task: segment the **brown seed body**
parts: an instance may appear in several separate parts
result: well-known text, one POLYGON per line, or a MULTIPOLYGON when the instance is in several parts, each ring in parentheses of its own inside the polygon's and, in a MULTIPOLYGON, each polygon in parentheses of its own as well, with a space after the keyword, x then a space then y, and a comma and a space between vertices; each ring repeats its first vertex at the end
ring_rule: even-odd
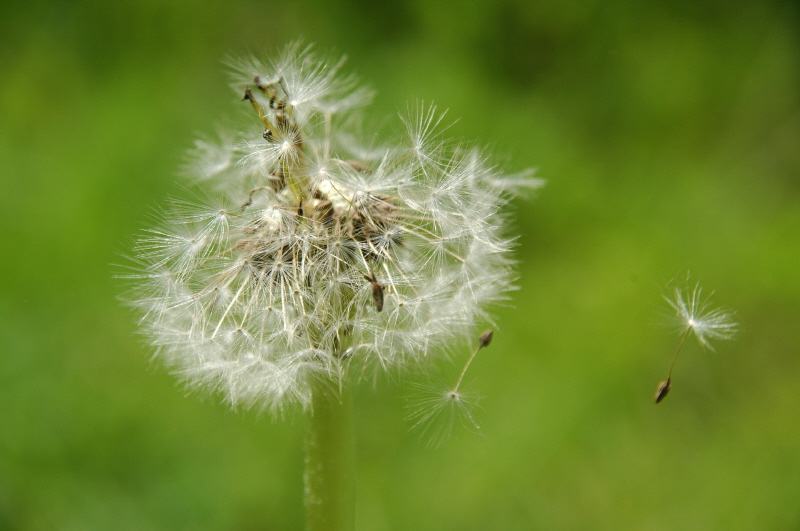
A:
POLYGON ((490 329, 485 331, 479 338, 479 348, 483 348, 489 346, 492 340, 493 334, 493 330, 490 329))
POLYGON ((376 308, 378 312, 382 311, 384 302, 384 296, 383 292, 384 288, 383 284, 376 282, 372 282, 372 293, 376 308))
POLYGON ((666 381, 662 381, 659 385, 655 397, 655 403, 659 403, 661 401, 666 397, 670 390, 671 386, 671 379, 668 378, 666 381))
POLYGON ((384 290, 385 286, 377 280, 373 273, 369 275, 364 275, 364 278, 371 283, 373 300, 375 304, 377 312, 381 312, 384 304, 384 290))

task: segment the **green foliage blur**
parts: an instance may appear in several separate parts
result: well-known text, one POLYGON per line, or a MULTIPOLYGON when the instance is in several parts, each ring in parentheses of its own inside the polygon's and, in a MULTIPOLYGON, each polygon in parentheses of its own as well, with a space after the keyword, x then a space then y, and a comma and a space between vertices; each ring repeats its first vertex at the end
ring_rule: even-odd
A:
MULTIPOLYGON (((136 336, 135 316, 117 300, 125 286, 112 275, 165 197, 188 193, 176 175, 189 146, 239 111, 238 93, 229 87, 223 59, 250 53, 265 57, 297 37, 350 58, 346 70, 356 73, 379 94, 368 116, 399 125, 396 114, 415 100, 433 101, 456 121, 447 134, 487 143, 509 171, 535 166, 549 184, 537 194, 514 202, 521 290, 498 313, 495 340, 473 363, 466 384, 484 397, 478 415, 483 434, 460 432, 441 449, 428 449, 405 421, 407 386, 388 378, 356 389, 359 530, 700 529, 800 529, 800 3, 775 1, 622 0, 429 2, 421 0, 107 2, 3 2, 0 11, 0 530, 302 530, 303 415, 289 414, 282 420, 226 408, 217 397, 188 396, 136 336), (742 332, 710 353, 689 342, 677 362, 670 396, 656 407, 652 396, 665 374, 679 338, 665 322, 664 285, 689 271, 720 304, 736 310, 742 332)), ((467 353, 445 369, 455 375, 467 353)))

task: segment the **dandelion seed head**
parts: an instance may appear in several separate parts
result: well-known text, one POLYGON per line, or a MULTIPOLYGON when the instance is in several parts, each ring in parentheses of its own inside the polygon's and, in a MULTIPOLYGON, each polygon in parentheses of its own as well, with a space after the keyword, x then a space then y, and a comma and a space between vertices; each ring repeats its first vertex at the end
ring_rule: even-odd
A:
MULTIPOLYGON (((315 380, 339 381, 347 374, 418 366, 456 341, 466 343, 477 325, 488 318, 491 306, 507 297, 514 276, 509 252, 514 241, 505 234, 501 208, 524 183, 520 175, 507 179, 477 148, 453 147, 440 139, 442 114, 420 103, 407 114, 405 139, 377 147, 372 133, 364 143, 353 126, 359 108, 369 101, 370 93, 340 73, 342 62, 329 63, 298 44, 292 44, 271 64, 250 59, 236 63, 236 86, 258 119, 234 134, 221 134, 215 143, 207 139, 197 142, 189 168, 205 195, 195 201, 176 201, 163 213, 158 226, 145 233, 135 247, 133 285, 128 299, 139 310, 141 330, 162 360, 190 387, 222 393, 232 405, 278 411, 294 403, 308 408, 315 380)), ((459 390, 440 392, 428 419, 448 410, 459 411, 473 424, 470 397, 459 390)), ((536 179, 528 179, 529 188, 540 186, 536 179)))

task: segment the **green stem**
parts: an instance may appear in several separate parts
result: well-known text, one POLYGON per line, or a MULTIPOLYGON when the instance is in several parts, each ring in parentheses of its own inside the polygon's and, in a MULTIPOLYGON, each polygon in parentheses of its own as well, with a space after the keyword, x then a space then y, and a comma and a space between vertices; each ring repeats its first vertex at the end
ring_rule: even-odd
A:
POLYGON ((306 531, 354 531, 355 479, 354 463, 355 459, 352 396, 352 391, 346 382, 338 393, 334 383, 322 382, 315 386, 312 401, 312 411, 309 416, 306 449, 305 491, 306 531))

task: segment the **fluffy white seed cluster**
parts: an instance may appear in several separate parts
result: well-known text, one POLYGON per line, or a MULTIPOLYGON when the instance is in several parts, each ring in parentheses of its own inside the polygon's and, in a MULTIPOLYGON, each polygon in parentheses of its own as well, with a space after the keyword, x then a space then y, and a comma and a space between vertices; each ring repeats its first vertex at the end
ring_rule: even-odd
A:
POLYGON ((339 382, 348 371, 401 366, 421 362, 459 339, 470 339, 477 324, 487 318, 486 308, 507 296, 513 275, 508 252, 513 242, 503 234, 502 206, 518 186, 538 186, 538 181, 525 175, 505 176, 490 166, 479 149, 445 142, 436 130, 441 118, 434 109, 414 108, 404 120, 406 133, 398 144, 386 146, 359 143, 356 110, 370 99, 370 92, 358 88, 351 77, 339 77, 339 67, 319 59, 309 50, 292 45, 274 62, 266 64, 253 60, 237 64, 237 85, 255 117, 240 135, 213 142, 197 142, 192 169, 210 199, 196 202, 173 201, 158 228, 147 232, 136 245, 137 274, 132 299, 142 313, 141 327, 159 355, 189 386, 222 392, 232 405, 279 410, 292 402, 308 407, 315 381, 339 382))

